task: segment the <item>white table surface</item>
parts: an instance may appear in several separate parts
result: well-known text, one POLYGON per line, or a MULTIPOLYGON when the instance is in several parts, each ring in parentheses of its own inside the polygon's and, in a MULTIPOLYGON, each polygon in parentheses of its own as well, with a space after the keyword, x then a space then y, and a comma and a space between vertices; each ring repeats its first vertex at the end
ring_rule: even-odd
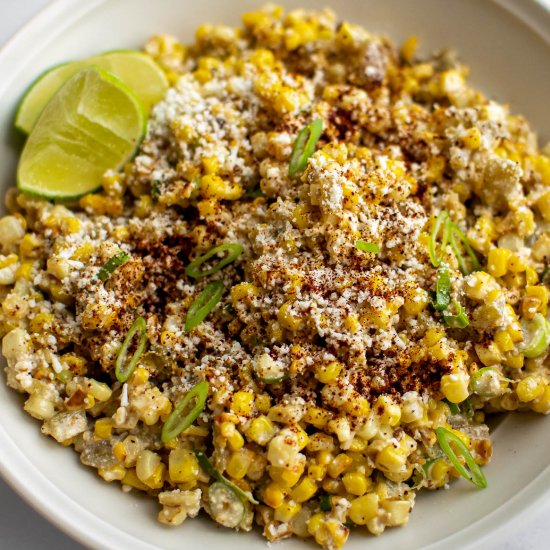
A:
MULTIPOLYGON (((37 513, 18 496, 4 481, 0 478, 0 550, 84 550, 84 547, 69 538, 37 513)), ((548 503, 532 515, 530 519, 517 526, 513 535, 506 540, 488 544, 486 550, 550 550, 550 501, 548 503)), ((0 45, 4 44, 24 23, 51 0, 0 0, 0 45)))

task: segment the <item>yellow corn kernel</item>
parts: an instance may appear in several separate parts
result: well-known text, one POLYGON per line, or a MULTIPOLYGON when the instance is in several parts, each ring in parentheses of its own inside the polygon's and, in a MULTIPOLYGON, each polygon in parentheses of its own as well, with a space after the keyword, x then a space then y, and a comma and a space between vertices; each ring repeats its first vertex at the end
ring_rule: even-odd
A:
POLYGON ((471 150, 475 150, 479 148, 482 144, 480 131, 476 127, 472 127, 465 132, 461 137, 461 140, 465 147, 471 150))
POLYGON ((80 221, 77 217, 69 216, 62 219, 60 227, 62 233, 66 235, 70 235, 80 233, 82 226, 80 221))
POLYGON ((94 245, 90 242, 86 242, 81 245, 75 249, 75 251, 71 257, 72 261, 73 260, 81 261, 85 263, 89 261, 94 252, 94 245))
POLYGON ((273 67, 275 63, 275 59, 273 54, 270 50, 264 49, 256 49, 250 54, 249 61, 258 68, 263 69, 269 68, 273 67))
POLYGON ((55 318, 53 314, 47 313, 38 313, 34 318, 29 321, 29 331, 32 333, 42 333, 49 330, 52 330, 55 318))
POLYGON ((532 319, 538 311, 544 315, 547 315, 549 293, 548 288, 544 285, 535 285, 533 286, 526 286, 522 306, 522 310, 523 316, 527 319, 532 319))
POLYGON ((244 445, 244 439, 241 433, 236 429, 235 429, 232 434, 227 437, 227 443, 230 449, 234 451, 241 449, 244 445))
POLYGON ((123 208, 123 204, 120 198, 113 197, 96 194, 87 194, 79 200, 79 204, 82 209, 95 214, 100 215, 118 216, 122 214, 123 208))
POLYGON ((525 271, 528 265, 525 259, 517 254, 516 253, 512 253, 509 258, 507 264, 508 270, 514 273, 521 273, 525 271))
POLYGON ((335 449, 335 445, 333 437, 326 433, 320 432, 316 432, 309 437, 309 442, 307 447, 310 452, 331 452, 335 449))
POLYGON ((291 312, 291 308, 293 303, 289 301, 284 303, 280 308, 277 314, 277 318, 281 326, 286 329, 294 332, 300 329, 302 325, 302 320, 297 316, 291 312))
POLYGON ((288 500, 283 502, 280 506, 275 509, 274 518, 277 521, 288 523, 299 513, 302 508, 301 504, 292 500, 288 500))
POLYGON ((328 464, 327 471, 330 477, 334 478, 334 479, 338 477, 345 471, 350 467, 353 462, 352 458, 347 455, 348 454, 341 453, 334 458, 330 464, 328 464))
POLYGON ((366 475, 361 472, 357 471, 355 472, 349 472, 344 475, 342 479, 346 490, 349 493, 356 496, 361 496, 366 493, 368 486, 366 475))
POLYGON ((330 412, 318 407, 313 406, 309 406, 302 420, 314 426, 319 429, 324 429, 327 425, 332 416, 330 412))
POLYGON ((271 482, 265 488, 263 494, 263 500, 265 504, 275 509, 281 506, 284 500, 285 494, 281 488, 277 483, 271 482))
POLYGON ((327 470, 326 465, 318 464, 311 464, 308 468, 307 474, 312 480, 321 482, 325 478, 327 470))
POLYGON ((377 398, 373 409, 378 413, 382 424, 387 424, 391 426, 395 426, 398 425, 401 418, 401 410, 398 404, 394 402, 390 396, 386 395, 382 395, 377 398))
POLYGON ((544 389, 543 393, 536 398, 530 402, 530 408, 534 411, 541 414, 546 414, 550 413, 550 387, 548 384, 544 389))
POLYGON ((453 403, 460 403, 469 397, 469 377, 466 373, 460 372, 455 373, 446 374, 441 377, 441 391, 447 400, 453 403))
POLYGON ((407 314, 413 316, 417 315, 426 309, 429 302, 429 294, 423 289, 418 287, 411 290, 412 291, 406 295, 405 300, 403 306, 407 314))
POLYGON ((390 472, 397 473, 405 466, 407 460, 406 455, 400 448, 396 448, 393 444, 388 444, 378 453, 375 460, 376 466, 380 469, 390 472))
POLYGON ((125 447, 123 442, 117 442, 113 447, 113 453, 116 459, 122 462, 126 461, 125 460, 127 455, 125 447))
POLYGON ((526 281, 527 285, 536 285, 539 280, 539 278, 537 273, 534 268, 528 267, 526 270, 526 281))
POLYGON ((146 491, 150 488, 146 485, 137 477, 135 469, 127 469, 121 484, 140 490, 146 491))
POLYGON ((126 474, 126 468, 120 464, 115 464, 107 468, 98 468, 98 475, 108 482, 111 482, 115 480, 123 480, 126 474))
POLYGON ((355 314, 351 314, 346 317, 346 318, 344 322, 345 327, 353 334, 354 334, 359 330, 361 326, 358 318, 355 314))
POLYGON ((524 355, 521 353, 516 354, 508 353, 505 358, 505 363, 509 368, 518 369, 522 369, 524 362, 524 355))
POLYGON ((276 433, 276 428, 272 421, 267 417, 262 415, 253 420, 248 428, 245 432, 246 438, 262 446, 267 444, 276 433))
POLYGON ((131 381, 132 385, 138 386, 146 383, 149 379, 149 372, 146 368, 138 367, 132 375, 131 381))
POLYGON ((271 406, 271 397, 266 392, 261 394, 257 394, 255 398, 255 404, 258 411, 263 414, 267 414, 271 406))
POLYGON ((206 198, 215 198, 225 200, 238 200, 244 193, 244 191, 240 184, 236 183, 231 183, 223 179, 216 175, 206 175, 201 178, 201 193, 206 198))
POLYGON ((503 248, 496 248, 490 250, 488 255, 487 264, 488 270, 490 274, 494 277, 500 277, 504 276, 507 272, 508 268, 508 261, 512 253, 510 250, 503 248))
POLYGON ((20 254, 21 258, 37 258, 39 254, 40 249, 44 242, 35 235, 31 233, 26 233, 20 242, 20 254))
POLYGON ((418 40, 416 36, 410 35, 404 42, 401 47, 400 52, 402 59, 407 63, 411 63, 412 61, 418 46, 418 40))
POLYGON ((101 418, 96 421, 94 427, 94 434, 96 438, 101 439, 109 439, 112 434, 113 424, 111 418, 101 418))
POLYGON ((213 156, 208 157, 202 157, 201 161, 204 172, 208 175, 214 175, 218 173, 220 169, 220 163, 217 157, 213 156))
POLYGON ((424 335, 422 340, 424 345, 427 347, 431 347, 440 341, 445 335, 444 329, 440 328, 429 328, 424 335))
POLYGON ((20 264, 16 270, 15 275, 16 279, 22 279, 31 280, 33 277, 34 267, 34 263, 27 261, 20 264))
POLYGON ((494 337, 494 341, 497 346, 501 352, 506 352, 511 351, 515 348, 514 343, 510 335, 507 330, 501 329, 496 332, 494 337))
POLYGON ((227 463, 226 471, 233 479, 243 479, 247 473, 251 465, 254 455, 254 453, 246 449, 240 449, 232 454, 227 463))
POLYGON ((139 218, 144 218, 150 214, 152 206, 152 197, 149 195, 141 195, 135 204, 134 209, 134 214, 139 218))
POLYGON ((359 497, 351 501, 351 505, 348 511, 349 518, 357 525, 366 525, 367 522, 377 517, 379 510, 379 496, 375 493, 370 493, 359 497))
POLYGON ((249 300, 250 298, 259 294, 259 288, 255 285, 251 283, 240 283, 232 287, 230 292, 233 305, 236 306, 238 302, 246 299, 249 300))
POLYGON ((542 216, 545 221, 550 221, 550 192, 547 192, 541 196, 535 203, 539 210, 542 216))
POLYGON ((327 384, 336 380, 338 377, 343 367, 341 363, 337 361, 333 361, 327 365, 323 364, 319 365, 315 368, 315 378, 322 383, 327 384))
POLYGON ((244 416, 252 414, 254 410, 254 395, 252 392, 244 391, 239 391, 234 393, 231 401, 231 409, 235 414, 244 416))
POLYGON ((430 477, 433 482, 438 486, 444 485, 448 480, 448 475, 451 467, 445 459, 439 459, 434 462, 429 471, 430 477))
POLYGON ((168 472, 170 479, 173 483, 187 483, 195 481, 199 478, 200 470, 199 465, 196 457, 192 451, 188 449, 179 448, 171 450, 168 461, 168 472))
POLYGON ((529 375, 523 379, 517 384, 516 391, 519 400, 523 402, 529 402, 534 400, 544 393, 546 385, 543 379, 537 376, 529 375))
POLYGON ((307 501, 312 498, 317 491, 318 487, 315 481, 308 477, 305 477, 294 488, 291 493, 291 498, 298 503, 302 503, 307 501))
POLYGON ((502 354, 497 346, 493 341, 488 343, 481 343, 475 344, 475 350, 478 357, 481 362, 486 366, 492 366, 501 363, 502 359, 502 354))

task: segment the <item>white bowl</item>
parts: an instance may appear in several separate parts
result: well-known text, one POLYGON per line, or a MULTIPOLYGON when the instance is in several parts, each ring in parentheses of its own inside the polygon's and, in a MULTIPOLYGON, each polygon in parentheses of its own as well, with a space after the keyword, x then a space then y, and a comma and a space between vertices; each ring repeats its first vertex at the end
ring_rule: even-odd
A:
MULTIPOLYGON (((85 545, 103 549, 177 549, 219 545, 229 549, 254 550, 266 545, 258 533, 236 534, 204 520, 188 520, 181 528, 167 528, 156 522, 157 506, 153 500, 122 493, 118 484, 107 485, 79 463, 77 455, 41 435, 38 423, 23 413, 21 397, 0 383, 0 468, 4 477, 39 511, 85 545)), ((341 16, 399 40, 413 33, 419 36, 425 53, 441 47, 454 47, 471 69, 471 82, 496 100, 510 103, 514 112, 525 114, 544 141, 550 139, 550 86, 548 66, 550 59, 550 13, 534 0, 467 1, 459 0, 324 0, 341 16)), ((3 191, 13 184, 19 139, 12 129, 13 112, 24 89, 42 70, 59 62, 117 48, 140 47, 148 36, 161 30, 191 41, 195 26, 206 21, 238 24, 240 13, 262 4, 257 1, 202 0, 198 2, 179 0, 57 0, 28 25, 0 53, 0 181, 3 191)), ((494 433, 494 459, 486 469, 489 488, 480 492, 466 482, 455 482, 450 490, 421 495, 406 529, 389 529, 380 539, 353 532, 346 549, 419 548, 440 549, 479 548, 503 539, 535 505, 550 498, 550 419, 528 415, 509 415, 499 424, 494 433)), ((281 1, 286 6, 315 7, 315 0, 281 1)), ((296 540, 280 543, 279 548, 306 548, 307 544, 296 540)))

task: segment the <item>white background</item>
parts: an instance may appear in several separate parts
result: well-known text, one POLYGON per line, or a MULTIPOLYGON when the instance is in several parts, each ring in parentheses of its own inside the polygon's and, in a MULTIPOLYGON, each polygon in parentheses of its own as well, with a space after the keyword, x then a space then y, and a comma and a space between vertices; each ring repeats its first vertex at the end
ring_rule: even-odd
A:
MULTIPOLYGON (((34 511, 0 479, 0 550, 9 550, 84 550, 81 545, 71 540, 34 511)), ((514 535, 506 541, 488 545, 487 550, 546 550, 550 548, 550 501, 528 521, 518 525, 514 535)), ((4 44, 20 27, 50 0, 0 0, 0 45, 4 44)), ((548 67, 540 69, 548 71, 548 67)), ((459 550, 450 547, 449 550, 459 550)))

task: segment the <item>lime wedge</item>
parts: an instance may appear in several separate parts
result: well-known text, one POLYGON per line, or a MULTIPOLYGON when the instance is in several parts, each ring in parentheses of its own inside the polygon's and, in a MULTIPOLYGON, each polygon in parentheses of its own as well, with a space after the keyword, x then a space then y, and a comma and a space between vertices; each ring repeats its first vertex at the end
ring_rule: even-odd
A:
POLYGON ((27 134, 31 131, 40 114, 49 101, 66 81, 75 74, 86 67, 93 66, 109 71, 125 83, 138 97, 147 111, 164 96, 168 87, 168 83, 165 75, 161 68, 146 54, 136 51, 112 51, 85 60, 62 64, 52 68, 41 75, 31 86, 24 96, 20 104, 16 115, 15 126, 21 131, 27 134))
POLYGON ((92 66, 79 72, 63 85, 43 110, 26 142, 19 162, 17 176, 19 189, 25 192, 47 198, 64 200, 81 196, 99 188, 101 175, 108 169, 118 169, 133 155, 145 133, 147 118, 145 111, 139 100, 127 86, 111 74, 92 66))

